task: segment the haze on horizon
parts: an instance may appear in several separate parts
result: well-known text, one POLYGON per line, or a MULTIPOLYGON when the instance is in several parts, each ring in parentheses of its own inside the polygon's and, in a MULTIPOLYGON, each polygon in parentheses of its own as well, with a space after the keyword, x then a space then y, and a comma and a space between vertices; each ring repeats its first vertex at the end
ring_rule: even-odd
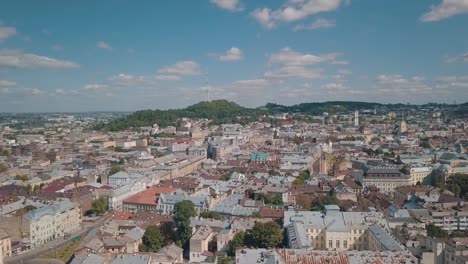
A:
POLYGON ((54 112, 95 111, 181 108, 208 99, 226 99, 247 107, 257 107, 270 102, 288 105, 306 102, 341 101, 360 101, 386 103, 460 103, 468 100, 468 0, 393 1, 377 0, 295 0, 249 1, 245 0, 153 1, 85 1, 67 2, 55 0, 45 1, 32 1, 18 0, 3 3, 0 12, 0 112, 54 112))

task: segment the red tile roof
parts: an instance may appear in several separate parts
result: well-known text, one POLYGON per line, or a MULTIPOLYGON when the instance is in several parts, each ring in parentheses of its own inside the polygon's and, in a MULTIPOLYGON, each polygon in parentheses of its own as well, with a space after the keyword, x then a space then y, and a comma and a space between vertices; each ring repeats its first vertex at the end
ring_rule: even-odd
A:
POLYGON ((168 193, 172 192, 176 190, 176 188, 164 187, 152 186, 154 187, 151 187, 146 190, 136 194, 128 198, 123 201, 125 203, 143 204, 150 205, 155 205, 157 204, 156 200, 156 196, 163 193, 168 193))

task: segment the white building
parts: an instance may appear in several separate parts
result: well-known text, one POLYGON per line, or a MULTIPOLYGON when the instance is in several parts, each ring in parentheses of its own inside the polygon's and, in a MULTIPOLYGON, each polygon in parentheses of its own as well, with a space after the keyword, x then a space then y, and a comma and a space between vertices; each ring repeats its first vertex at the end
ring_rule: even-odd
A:
POLYGON ((51 241, 73 233, 81 229, 81 224, 82 220, 81 215, 81 209, 78 204, 66 199, 61 199, 49 205, 31 211, 24 216, 25 230, 29 232, 29 237, 32 249, 51 241))
POLYGON ((307 248, 311 247, 315 249, 328 250, 368 250, 368 230, 370 225, 379 224, 387 226, 382 213, 374 212, 340 212, 338 206, 334 205, 327 205, 325 213, 310 211, 285 211, 284 216, 284 225, 288 234, 288 243, 290 248, 307 248))
POLYGON ((144 176, 140 174, 136 173, 129 173, 121 171, 107 177, 109 178, 108 179, 108 185, 112 187, 112 188, 116 188, 133 183, 143 178, 144 176))

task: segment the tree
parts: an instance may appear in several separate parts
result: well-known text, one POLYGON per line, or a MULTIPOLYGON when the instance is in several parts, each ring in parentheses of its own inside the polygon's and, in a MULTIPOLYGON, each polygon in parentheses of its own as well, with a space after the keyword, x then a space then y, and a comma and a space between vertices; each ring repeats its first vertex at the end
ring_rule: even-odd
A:
POLYGON ((303 138, 296 136, 294 136, 294 138, 292 140, 293 143, 297 145, 299 145, 303 142, 303 138))
POLYGON ((311 199, 306 196, 302 194, 296 197, 296 205, 297 205, 306 210, 310 210, 312 206, 311 199))
POLYGON ((335 196, 331 196, 325 195, 327 196, 320 197, 314 202, 312 204, 312 210, 315 211, 321 211, 325 209, 325 205, 336 204, 339 202, 337 198, 335 196))
POLYGON ((231 256, 228 256, 224 257, 218 257, 218 259, 217 264, 229 264, 233 263, 233 260, 231 256))
POLYGON ((304 170, 306 171, 302 171, 297 178, 293 181, 293 185, 304 185, 306 180, 310 179, 310 171, 308 170, 304 170))
POLYGON ((232 240, 229 242, 229 246, 228 253, 230 256, 234 256, 237 249, 239 249, 245 246, 245 238, 246 234, 245 231, 241 231, 237 233, 236 233, 232 240))
POLYGON ((165 245, 167 245, 171 244, 176 241, 176 235, 175 228, 176 226, 174 222, 165 222, 161 224, 160 229, 161 232, 164 238, 165 245))
POLYGON ((5 164, 4 163, 0 163, 0 173, 6 172, 7 171, 9 167, 5 164))
POLYGON ((141 252, 156 252, 158 251, 163 247, 164 243, 164 238, 160 230, 157 226, 153 225, 150 225, 146 230, 142 238, 142 243, 139 248, 141 252))
POLYGON ((186 221, 180 222, 177 223, 177 231, 176 236, 177 234, 177 239, 183 247, 185 247, 187 242, 189 241, 192 235, 192 230, 193 232, 192 226, 191 228, 190 223, 187 219, 186 221))
POLYGON ((429 237, 444 238, 448 237, 448 235, 447 231, 444 230, 439 227, 438 227, 433 224, 428 224, 427 226, 426 224, 427 236, 429 237))
POLYGON ((178 239, 182 245, 186 245, 187 242, 190 238, 192 234, 192 228, 190 225, 190 217, 195 217, 196 213, 193 202, 188 200, 184 200, 175 204, 173 214, 173 218, 176 224, 177 230, 176 234, 178 239))
POLYGON ((109 171, 108 174, 108 176, 112 175, 121 171, 125 171, 124 170, 122 167, 118 166, 112 166, 109 171))
POLYGON ((219 212, 211 211, 205 211, 200 214, 200 217, 207 218, 212 218, 216 220, 222 220, 222 216, 219 212))
POLYGON ((280 247, 283 241, 283 233, 281 227, 277 223, 273 222, 268 222, 266 223, 256 222, 252 229, 247 232, 245 239, 246 245, 251 247, 262 248, 273 248, 280 247))
POLYGON ((272 195, 266 194, 268 195, 261 195, 260 199, 261 198, 263 198, 265 204, 279 205, 283 205, 282 195, 280 194, 276 194, 272 195))
POLYGON ((178 202, 174 205, 173 218, 176 223, 188 220, 191 218, 189 217, 194 217, 197 215, 196 212, 193 202, 189 200, 184 200, 180 202, 178 202))
POLYGON ((16 180, 27 181, 29 179, 28 175, 22 174, 17 174, 15 177, 16 180))
POLYGON ((93 212, 99 215, 101 215, 105 213, 108 209, 108 200, 106 197, 102 197, 102 196, 92 201, 92 208, 93 212))
POLYGON ((458 196, 465 198, 468 196, 468 174, 462 174, 458 173, 453 175, 447 180, 446 186, 447 188, 458 196))

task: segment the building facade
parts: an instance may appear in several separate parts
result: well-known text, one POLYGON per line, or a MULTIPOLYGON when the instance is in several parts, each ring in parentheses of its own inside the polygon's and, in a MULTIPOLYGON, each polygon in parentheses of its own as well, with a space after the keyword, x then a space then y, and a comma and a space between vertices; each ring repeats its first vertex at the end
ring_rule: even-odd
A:
POLYGON ((77 203, 74 203, 67 199, 62 199, 51 204, 34 210, 24 216, 26 228, 29 233, 29 237, 31 245, 31 248, 34 248, 56 239, 80 230, 82 221, 81 214, 81 209, 77 203))

